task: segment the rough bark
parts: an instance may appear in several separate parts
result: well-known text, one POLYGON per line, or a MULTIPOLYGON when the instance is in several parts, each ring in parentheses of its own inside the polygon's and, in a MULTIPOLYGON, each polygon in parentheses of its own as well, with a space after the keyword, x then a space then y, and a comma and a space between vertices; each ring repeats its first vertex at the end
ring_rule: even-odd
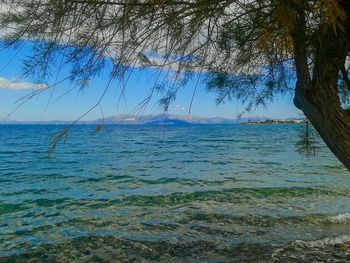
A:
POLYGON ((336 90, 336 85, 324 82, 326 83, 314 83, 308 88, 308 92, 304 94, 296 93, 295 102, 303 112, 318 132, 321 137, 340 162, 342 162, 346 168, 350 171, 350 118, 340 106, 338 95, 331 91, 336 90))
POLYGON ((345 60, 348 53, 350 40, 348 32, 349 26, 347 21, 345 33, 337 33, 331 30, 320 29, 319 40, 314 47, 314 67, 311 75, 307 60, 308 56, 306 48, 305 33, 305 18, 302 12, 299 12, 293 36, 294 42, 295 64, 297 72, 297 81, 295 91, 294 103, 296 107, 303 111, 306 116, 318 132, 321 137, 340 162, 350 171, 350 118, 341 106, 338 94, 338 79, 340 70, 344 67, 345 60))

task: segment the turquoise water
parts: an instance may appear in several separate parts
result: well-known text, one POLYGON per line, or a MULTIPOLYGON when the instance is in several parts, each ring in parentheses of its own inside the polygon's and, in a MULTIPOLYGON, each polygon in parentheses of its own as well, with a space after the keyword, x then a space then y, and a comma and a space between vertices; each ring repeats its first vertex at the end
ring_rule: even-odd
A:
POLYGON ((343 262, 349 256, 350 226, 350 175, 322 143, 316 156, 302 156, 295 152, 295 145, 301 125, 219 125, 175 127, 119 126, 106 126, 103 133, 95 135, 93 126, 75 126, 68 140, 59 146, 50 160, 47 156, 51 136, 64 126, 26 125, 0 126, 0 262, 24 261, 33 262, 108 262, 112 261, 139 262, 166 261, 177 262, 240 262, 256 260, 282 262, 307 262, 311 259, 343 262))

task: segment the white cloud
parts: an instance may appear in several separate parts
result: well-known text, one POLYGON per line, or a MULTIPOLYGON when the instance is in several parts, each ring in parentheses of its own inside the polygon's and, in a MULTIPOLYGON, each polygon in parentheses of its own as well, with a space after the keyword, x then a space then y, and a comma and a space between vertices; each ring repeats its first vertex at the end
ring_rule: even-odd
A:
POLYGON ((178 104, 176 105, 175 106, 175 107, 169 109, 168 112, 175 113, 180 113, 186 111, 186 108, 183 106, 178 104))
POLYGON ((47 87, 47 85, 45 84, 38 84, 27 82, 19 82, 13 79, 8 79, 0 77, 0 89, 9 89, 18 90, 37 89, 42 89, 47 87))

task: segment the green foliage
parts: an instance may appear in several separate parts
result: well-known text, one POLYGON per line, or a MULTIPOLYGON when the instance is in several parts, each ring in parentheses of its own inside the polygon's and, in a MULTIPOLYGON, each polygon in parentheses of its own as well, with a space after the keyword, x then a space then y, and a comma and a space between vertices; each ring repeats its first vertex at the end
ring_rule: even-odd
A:
POLYGON ((311 70, 318 39, 314 36, 319 34, 321 30, 333 30, 339 33, 344 31, 345 12, 339 1, 333 0, 309 1, 291 0, 248 1, 212 0, 177 1, 171 0, 135 0, 131 1, 71 0, 6 0, 1 2, 0 25, 4 30, 3 37, 6 41, 6 45, 14 45, 23 39, 34 41, 35 47, 25 62, 25 74, 30 75, 37 81, 45 82, 64 67, 71 67, 70 74, 64 78, 69 79, 79 88, 86 86, 91 78, 97 75, 104 69, 110 70, 110 79, 122 79, 129 69, 149 66, 176 77, 165 76, 153 85, 157 86, 167 84, 169 91, 163 93, 163 98, 159 100, 164 106, 173 100, 175 93, 187 79, 188 73, 204 73, 211 76, 207 77, 209 89, 218 93, 218 103, 233 98, 243 99, 248 108, 269 101, 276 93, 292 91, 294 83, 289 80, 294 76, 293 51, 294 44, 292 34, 295 29, 297 17, 301 11, 308 18, 305 22, 309 58, 311 70), (228 81, 219 86, 221 76, 217 72, 227 75, 228 81), (149 55, 150 52, 160 55, 157 59, 149 55), (63 61, 56 58, 58 53, 63 56, 63 61))
POLYGON ((306 120, 304 126, 300 131, 298 140, 296 144, 296 149, 300 154, 307 155, 315 155, 317 151, 318 145, 318 138, 316 133, 312 126, 310 124, 308 120, 306 120))
POLYGON ((66 128, 55 133, 53 136, 50 147, 48 150, 48 157, 50 158, 52 154, 55 150, 57 146, 62 140, 66 141, 68 139, 70 132, 71 127, 66 127, 66 128))

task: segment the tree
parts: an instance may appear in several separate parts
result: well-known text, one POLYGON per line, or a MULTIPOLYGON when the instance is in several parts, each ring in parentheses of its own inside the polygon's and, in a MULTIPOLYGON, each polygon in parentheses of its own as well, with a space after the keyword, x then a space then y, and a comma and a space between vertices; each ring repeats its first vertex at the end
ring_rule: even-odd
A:
POLYGON ((71 75, 65 77, 80 85, 86 85, 91 77, 107 66, 110 70, 110 79, 122 78, 127 71, 136 67, 151 67, 171 76, 173 81, 158 81, 151 89, 150 97, 156 90, 163 93, 162 103, 166 109, 182 85, 191 77, 201 75, 206 81, 208 89, 218 92, 218 103, 234 97, 242 100, 248 108, 264 103, 279 92, 294 92, 294 103, 306 116, 336 157, 350 170, 350 118, 346 111, 350 87, 349 75, 350 27, 350 1, 343 0, 128 0, 3 0, 0 19, 5 47, 20 43, 25 39, 36 43, 31 56, 25 63, 25 74, 31 74, 40 82, 62 65, 72 65, 71 75), (65 58, 61 63, 56 60, 58 52, 65 58))

